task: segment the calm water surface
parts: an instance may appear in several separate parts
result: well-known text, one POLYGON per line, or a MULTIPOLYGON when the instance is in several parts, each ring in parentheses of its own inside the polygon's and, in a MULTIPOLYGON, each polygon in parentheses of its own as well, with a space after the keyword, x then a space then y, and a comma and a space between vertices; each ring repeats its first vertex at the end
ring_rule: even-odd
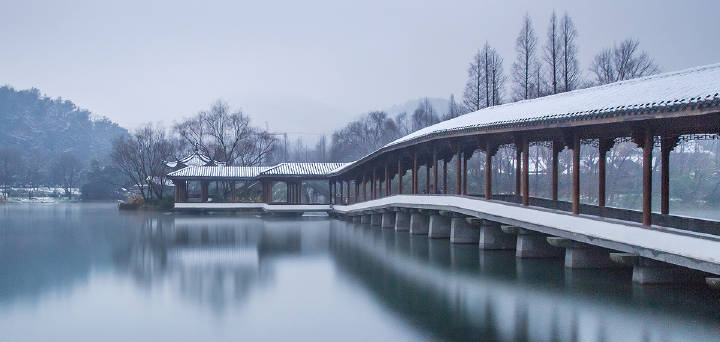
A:
POLYGON ((435 240, 322 218, 264 219, 253 217, 209 215, 201 216, 148 213, 119 213, 113 204, 75 204, 31 205, 0 205, 0 341, 236 341, 240 340, 385 341, 452 340, 519 341, 720 341, 720 297, 704 287, 632 286, 629 271, 565 271, 560 260, 516 260, 511 252, 483 252, 472 246, 450 246, 447 240, 435 240))

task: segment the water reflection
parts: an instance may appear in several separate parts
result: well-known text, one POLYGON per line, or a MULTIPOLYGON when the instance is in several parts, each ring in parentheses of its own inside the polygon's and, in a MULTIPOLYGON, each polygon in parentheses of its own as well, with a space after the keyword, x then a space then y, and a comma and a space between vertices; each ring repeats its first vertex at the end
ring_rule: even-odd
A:
POLYGON ((628 270, 564 270, 560 261, 544 260, 516 260, 510 252, 478 250, 475 246, 450 246, 446 240, 437 241, 417 238, 406 234, 349 224, 332 230, 331 252, 343 270, 365 285, 381 302, 414 325, 439 339, 448 340, 476 338, 488 341, 657 341, 719 340, 720 323, 711 303, 719 303, 713 293, 700 288, 676 288, 665 286, 641 287, 644 295, 638 295, 637 288, 630 285, 628 270))
POLYGON ((629 270, 565 270, 560 260, 517 260, 512 251, 481 251, 474 245, 451 246, 447 240, 438 240, 322 218, 282 219, 213 215, 198 216, 149 213, 118 213, 112 205, 85 205, 31 206, 0 206, 0 331, 9 331, 24 340, 49 340, 60 332, 67 336, 67 324, 87 326, 75 339, 94 340, 110 332, 126 337, 122 332, 139 329, 147 340, 185 338, 197 330, 197 339, 234 340, 240 339, 391 340, 575 341, 720 341, 720 298, 702 286, 632 286, 629 270), (117 316, 95 318, 99 306, 103 314, 121 308, 117 316), (39 324, 43 327, 34 339, 23 334, 39 324))

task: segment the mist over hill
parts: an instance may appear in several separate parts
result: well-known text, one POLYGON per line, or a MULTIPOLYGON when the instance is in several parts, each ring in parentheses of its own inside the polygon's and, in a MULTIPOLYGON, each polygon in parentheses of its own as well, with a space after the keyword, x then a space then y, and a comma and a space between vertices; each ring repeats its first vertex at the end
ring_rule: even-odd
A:
POLYGON ((413 99, 401 104, 396 104, 390 107, 381 110, 386 112, 392 116, 405 112, 405 113, 412 114, 425 99, 429 101, 435 112, 440 114, 445 113, 448 109, 449 104, 449 100, 444 98, 437 98, 427 97, 429 98, 419 97, 421 98, 413 99))
POLYGON ((51 98, 42 94, 38 89, 16 90, 9 86, 1 86, 0 91, 0 147, 17 151, 27 164, 33 164, 39 167, 48 167, 59 155, 67 153, 74 155, 80 163, 87 166, 92 159, 103 160, 108 157, 112 146, 112 141, 121 135, 128 134, 127 130, 105 117, 94 116, 90 111, 80 108, 71 101, 60 98, 51 98))

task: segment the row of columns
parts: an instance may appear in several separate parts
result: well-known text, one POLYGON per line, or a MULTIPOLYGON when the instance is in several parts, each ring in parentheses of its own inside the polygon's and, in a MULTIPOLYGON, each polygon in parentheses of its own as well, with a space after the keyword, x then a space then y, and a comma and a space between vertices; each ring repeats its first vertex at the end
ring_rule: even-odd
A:
MULTIPOLYGON (((568 142, 552 141, 551 181, 552 185, 551 199, 558 201, 558 155, 567 146, 572 152, 572 178, 571 201, 573 214, 580 214, 581 209, 580 194, 580 164, 581 140, 579 135, 573 135, 568 142)), ((652 155, 654 143, 654 136, 650 127, 634 135, 633 140, 642 150, 642 223, 649 226, 652 222, 652 155)), ((527 207, 530 203, 529 188, 529 139, 521 137, 515 139, 516 150, 515 177, 515 194, 521 197, 521 204, 527 207)), ((669 214, 669 154, 678 142, 678 137, 662 136, 661 141, 661 197, 660 210, 663 215, 669 214)), ((447 173, 448 158, 443 158, 442 188, 439 182, 438 152, 433 149, 432 156, 432 165, 426 162, 426 188, 430 194, 448 194, 447 173), (430 172, 432 168, 433 189, 430 188, 430 172)), ((599 157, 598 166, 598 206, 606 207, 606 166, 607 152, 614 146, 614 138, 600 138, 598 146, 599 157)), ((458 146, 453 154, 456 160, 456 195, 467 195, 467 163, 472 155, 472 151, 464 151, 458 146)), ((479 147, 485 151, 485 199, 492 199, 492 158, 497 152, 498 146, 489 140, 479 147)), ((358 186, 362 187, 362 201, 379 198, 381 194, 377 189, 376 167, 372 168, 371 191, 369 199, 365 191, 367 177, 364 172, 361 177, 355 178, 356 183, 355 202, 359 201, 358 186), (357 179, 361 179, 361 185, 357 184, 357 179)), ((411 194, 419 194, 418 159, 418 151, 413 151, 410 167, 412 171, 411 194)), ((397 194, 403 194, 403 177, 406 166, 403 162, 403 158, 397 157, 397 194)), ((384 164, 385 196, 390 196, 392 175, 389 170, 389 162, 384 164)), ((342 198, 342 186, 340 192, 342 198)))
POLYGON ((378 210, 353 213, 346 217, 354 223, 392 229, 398 232, 407 232, 412 235, 424 235, 431 239, 448 239, 451 244, 476 244, 481 250, 515 250, 515 256, 522 259, 553 258, 563 258, 565 269, 596 269, 632 267, 632 282, 640 284, 704 282, 706 275, 701 272, 649 259, 632 254, 618 252, 566 238, 557 237, 511 225, 503 225, 497 222, 464 215, 454 212, 405 208, 390 208, 378 210))

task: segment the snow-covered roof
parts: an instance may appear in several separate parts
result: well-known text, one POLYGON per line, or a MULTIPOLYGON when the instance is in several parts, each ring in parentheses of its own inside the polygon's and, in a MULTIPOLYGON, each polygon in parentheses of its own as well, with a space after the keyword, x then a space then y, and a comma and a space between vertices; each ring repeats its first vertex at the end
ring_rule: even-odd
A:
POLYGON ((300 176, 323 176, 332 173, 348 164, 349 163, 281 163, 266 170, 261 173, 262 176, 269 175, 300 176))
POLYGON ((171 168, 181 168, 189 166, 204 166, 221 165, 225 165, 225 162, 220 162, 214 161, 209 157, 201 153, 197 149, 189 155, 181 159, 174 161, 170 162, 166 162, 166 165, 171 168))
POLYGON ((573 120, 599 117, 610 114, 631 115, 639 110, 665 109, 672 106, 713 102, 720 106, 720 63, 678 71, 660 74, 547 96, 539 98, 490 107, 460 116, 422 129, 400 138, 384 146, 388 147, 404 142, 431 135, 462 130, 478 130, 490 128, 494 126, 504 126, 541 121, 573 120))
POLYGON ((169 173, 168 176, 172 178, 234 178, 238 179, 253 178, 257 177, 261 173, 270 167, 256 166, 189 166, 169 173))

